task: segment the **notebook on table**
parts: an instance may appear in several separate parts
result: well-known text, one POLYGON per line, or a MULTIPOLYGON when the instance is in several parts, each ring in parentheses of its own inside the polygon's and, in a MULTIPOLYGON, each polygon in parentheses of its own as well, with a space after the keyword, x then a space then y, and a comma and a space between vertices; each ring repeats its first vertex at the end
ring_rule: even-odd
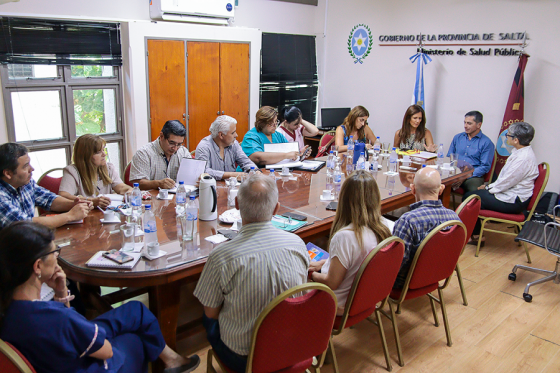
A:
POLYGON ((126 252, 126 254, 133 257, 133 260, 122 264, 118 264, 117 262, 113 261, 102 256, 106 251, 99 251, 91 258, 85 263, 87 267, 101 268, 124 269, 132 269, 140 259, 142 254, 140 253, 126 252))

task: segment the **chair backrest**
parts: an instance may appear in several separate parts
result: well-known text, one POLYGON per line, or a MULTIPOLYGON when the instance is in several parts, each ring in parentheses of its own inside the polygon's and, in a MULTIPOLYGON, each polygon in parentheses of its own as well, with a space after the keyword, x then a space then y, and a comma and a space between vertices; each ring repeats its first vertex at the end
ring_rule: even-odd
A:
POLYGON ((318 152, 316 158, 323 156, 327 154, 328 154, 328 148, 329 142, 333 144, 335 136, 336 131, 329 131, 324 133, 320 140, 319 145, 318 152))
POLYGON ((497 157, 497 153, 495 149, 493 159, 490 170, 484 175, 484 182, 490 182, 493 174, 494 174, 496 163, 497 157))
POLYGON ((352 322, 352 325, 370 316, 375 310, 377 303, 385 300, 390 293, 401 265, 404 254, 404 242, 399 238, 392 236, 379 243, 366 257, 363 261, 354 279, 352 287, 349 293, 344 312, 340 325, 339 330, 344 329, 348 317, 356 317, 352 322))
POLYGON ((123 174, 123 180, 125 184, 131 186, 132 188, 133 184, 130 181, 130 176, 131 162, 129 162, 126 167, 123 174))
POLYGON ((549 178, 549 173, 550 171, 548 163, 544 162, 538 165, 538 175, 535 180, 532 197, 531 196, 530 202, 527 208, 527 210, 529 213, 526 220, 530 220, 532 216, 537 205, 537 203, 545 189, 549 178))
POLYGON ((465 244, 472 235, 476 224, 481 206, 481 200, 479 196, 475 194, 473 194, 464 201, 461 204, 456 210, 456 212, 460 219, 465 225, 467 234, 466 233, 466 237, 465 244))
POLYGON ((57 177, 55 177, 49 176, 49 174, 57 171, 61 171, 64 169, 60 168, 56 168, 49 170, 42 175, 37 182, 38 185, 52 192, 53 193, 58 194, 62 177, 63 176, 57 177))
POLYGON ((10 343, 5 342, 0 339, 0 372, 5 373, 36 373, 35 369, 31 365, 27 359, 14 347, 10 343))
POLYGON ((336 297, 332 290, 325 285, 316 283, 308 283, 294 287, 284 292, 276 298, 262 311, 254 325, 251 348, 248 359, 246 372, 275 372, 309 360, 325 351, 328 345, 336 313, 337 305, 336 297), (290 299, 292 295, 308 291, 305 295, 290 299))
POLYGON ((419 289, 448 279, 453 273, 461 253, 463 249, 466 238, 466 228, 464 224, 457 220, 453 220, 441 224, 434 229, 425 237, 417 251, 410 267, 406 282, 402 294, 405 295, 407 289, 419 289))

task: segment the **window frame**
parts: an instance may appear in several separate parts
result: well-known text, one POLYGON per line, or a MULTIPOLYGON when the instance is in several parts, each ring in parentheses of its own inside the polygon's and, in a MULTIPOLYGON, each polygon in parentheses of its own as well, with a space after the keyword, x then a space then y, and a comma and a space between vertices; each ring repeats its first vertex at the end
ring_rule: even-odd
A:
POLYGON ((8 136, 8 141, 19 143, 26 146, 30 152, 62 148, 66 149, 68 166, 71 162, 74 144, 77 138, 74 112, 73 95, 73 90, 111 89, 115 90, 115 99, 116 133, 98 134, 108 143, 118 143, 120 151, 120 161, 118 166, 122 174, 124 170, 126 154, 125 143, 125 127, 123 121, 124 112, 123 107, 122 74, 121 66, 112 66, 114 75, 110 77, 71 77, 71 65, 57 65, 57 77, 52 78, 24 78, 14 79, 9 77, 8 64, 0 64, 0 78, 2 82, 2 90, 8 136), (34 91, 60 91, 62 138, 21 141, 16 141, 14 115, 11 94, 13 92, 31 92, 34 91))

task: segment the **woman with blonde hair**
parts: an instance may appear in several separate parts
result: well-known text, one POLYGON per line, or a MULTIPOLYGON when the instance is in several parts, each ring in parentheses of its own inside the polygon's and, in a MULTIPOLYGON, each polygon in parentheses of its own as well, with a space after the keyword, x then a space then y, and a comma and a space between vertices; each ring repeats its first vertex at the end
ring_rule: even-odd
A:
POLYGON ((353 136, 354 143, 361 142, 366 144, 367 149, 373 148, 371 144, 375 142, 376 138, 367 121, 369 114, 368 110, 362 106, 355 106, 350 112, 344 120, 343 124, 337 127, 335 135, 335 145, 338 146, 338 151, 343 152, 347 151, 347 146, 350 136, 353 136))
POLYGON ((73 164, 64 168, 61 182, 59 190, 59 195, 68 198, 73 198, 77 195, 81 195, 92 201, 94 206, 107 207, 111 202, 110 198, 102 195, 104 194, 111 194, 113 190, 118 194, 123 194, 133 188, 123 183, 114 165, 107 162, 106 158, 105 147, 106 143, 104 139, 97 135, 87 134, 79 137, 74 144, 73 155, 73 164))
POLYGON ((330 255, 328 259, 311 264, 309 269, 310 273, 310 278, 314 281, 326 284, 335 292, 338 302, 338 314, 342 313, 355 276, 362 262, 371 250, 375 248, 377 244, 390 236, 393 223, 382 217, 380 208, 381 204, 380 192, 375 179, 368 171, 359 170, 352 173, 344 182, 341 189, 338 206, 331 230, 331 236, 329 244, 329 251, 330 255))
POLYGON ((402 128, 395 133, 393 146, 403 150, 416 150, 434 152, 437 150, 437 146, 434 142, 431 132, 425 128, 426 122, 426 116, 422 107, 418 105, 410 105, 403 118, 402 128))

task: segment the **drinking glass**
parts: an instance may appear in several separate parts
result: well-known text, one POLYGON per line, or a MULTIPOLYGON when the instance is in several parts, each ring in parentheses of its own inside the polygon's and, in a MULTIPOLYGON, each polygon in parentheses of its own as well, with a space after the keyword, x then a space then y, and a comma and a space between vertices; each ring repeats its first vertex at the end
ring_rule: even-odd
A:
POLYGON ((338 157, 338 151, 339 147, 337 145, 333 145, 331 146, 331 150, 333 153, 334 157, 338 157))
POLYGON ((389 154, 387 153, 389 153, 390 145, 392 145, 388 142, 384 142, 383 144, 382 142, 382 147, 383 153, 389 154))
POLYGON ((457 166, 458 156, 458 154, 456 153, 451 153, 450 155, 450 159, 451 167, 453 167, 457 166))
POLYGON ((135 222, 131 223, 127 223, 120 226, 121 235, 122 239, 122 251, 133 251, 135 246, 135 239, 138 226, 135 222))

